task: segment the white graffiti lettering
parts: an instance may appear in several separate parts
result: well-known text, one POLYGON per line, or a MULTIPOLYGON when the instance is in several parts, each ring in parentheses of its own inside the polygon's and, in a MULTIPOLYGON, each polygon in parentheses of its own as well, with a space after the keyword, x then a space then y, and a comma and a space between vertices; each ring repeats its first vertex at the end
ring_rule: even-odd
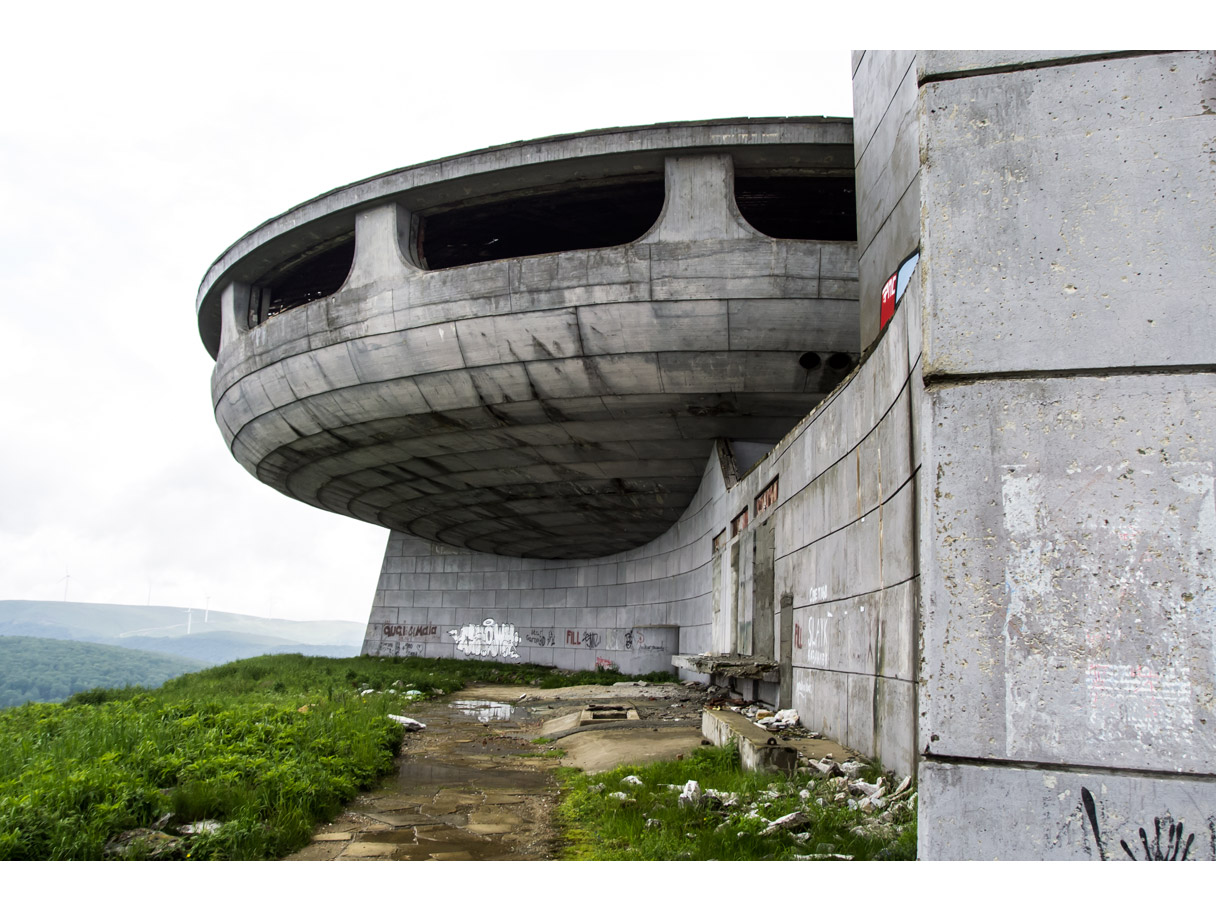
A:
POLYGON ((486 618, 481 625, 471 624, 464 625, 459 629, 450 629, 447 634, 456 640, 456 648, 467 655, 518 658, 519 654, 515 648, 520 643, 522 638, 517 632, 514 624, 498 624, 491 618, 486 618))

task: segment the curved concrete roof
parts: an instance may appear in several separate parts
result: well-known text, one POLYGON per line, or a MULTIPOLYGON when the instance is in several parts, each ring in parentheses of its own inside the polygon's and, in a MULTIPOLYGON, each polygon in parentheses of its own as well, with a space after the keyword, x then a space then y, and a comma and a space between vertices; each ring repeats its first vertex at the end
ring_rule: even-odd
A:
POLYGON ((850 118, 791 117, 783 118, 739 118, 604 129, 512 143, 401 168, 340 187, 298 205, 252 229, 223 252, 206 271, 195 300, 200 337, 214 358, 220 345, 219 295, 231 281, 252 282, 277 264, 327 238, 351 230, 356 212, 391 200, 415 211, 479 196, 525 190, 570 181, 587 180, 643 172, 662 173, 664 155, 676 151, 718 150, 731 152, 737 168, 760 167, 823 168, 851 173, 853 164, 852 123, 850 118))
POLYGON ((775 443, 828 393, 857 358, 856 244, 847 240, 781 240, 759 233, 739 213, 733 189, 733 172, 851 174, 850 121, 800 118, 722 121, 605 131, 516 144, 396 171, 333 191, 269 221, 241 239, 210 268, 198 295, 200 330, 219 353, 211 385, 217 421, 235 458, 259 480, 303 502, 438 542, 498 554, 542 558, 603 556, 649 542, 671 526, 688 507, 718 438, 775 443), (467 200, 514 198, 572 184, 642 174, 662 178, 663 210, 643 237, 617 246, 560 251, 425 270, 407 250, 413 217, 467 200), (249 285, 288 259, 354 232, 354 262, 339 290, 248 326, 249 285))

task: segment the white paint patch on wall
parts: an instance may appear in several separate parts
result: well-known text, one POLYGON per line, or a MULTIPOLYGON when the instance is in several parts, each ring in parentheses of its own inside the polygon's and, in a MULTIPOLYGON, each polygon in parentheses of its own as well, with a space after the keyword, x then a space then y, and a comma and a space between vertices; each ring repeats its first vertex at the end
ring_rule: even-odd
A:
MULTIPOLYGON (((1031 658, 1022 652, 1015 641, 1025 629, 1028 607, 1041 608, 1041 599, 1051 593, 1051 572, 1049 564, 1044 558, 1044 545, 1039 533, 1042 504, 1039 475, 1014 474, 1023 466, 1001 466, 1011 473, 1002 476, 1001 483, 1004 527, 1009 539, 1008 556, 1005 569, 1006 610, 1003 628, 1004 650, 1005 720, 1005 751, 1008 756, 1016 755, 1020 731, 1015 718, 1020 700, 1033 699, 1034 695, 1018 687, 1013 671, 1031 658)), ((1049 543, 1046 550, 1049 556, 1052 550, 1049 543)))
POLYGON ((1159 672, 1145 665, 1136 666, 1090 662, 1086 678, 1089 706, 1089 720, 1093 737, 1099 740, 1120 740, 1128 738, 1146 742, 1165 734, 1186 744, 1192 743, 1192 687, 1182 674, 1170 671, 1159 672))

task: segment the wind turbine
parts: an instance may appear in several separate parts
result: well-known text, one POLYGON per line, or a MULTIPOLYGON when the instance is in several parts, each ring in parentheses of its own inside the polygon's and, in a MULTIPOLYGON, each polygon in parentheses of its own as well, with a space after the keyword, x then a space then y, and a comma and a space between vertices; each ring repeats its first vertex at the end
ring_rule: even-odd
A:
POLYGON ((65 587, 63 601, 66 602, 68 593, 68 587, 70 580, 70 572, 69 568, 65 564, 65 576, 61 579, 65 582, 65 587))

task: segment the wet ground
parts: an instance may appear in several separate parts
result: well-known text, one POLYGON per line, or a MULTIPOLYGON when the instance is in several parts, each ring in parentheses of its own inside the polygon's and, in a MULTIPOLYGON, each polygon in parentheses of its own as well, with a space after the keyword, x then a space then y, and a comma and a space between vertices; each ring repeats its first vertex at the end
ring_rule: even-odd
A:
POLYGON ((497 700, 471 699, 464 693, 412 707, 410 716, 427 725, 425 731, 406 734, 397 776, 354 800, 336 820, 315 832, 313 842, 288 860, 536 860, 556 857, 559 845, 550 821, 558 790, 552 772, 558 761, 553 756, 541 756, 548 746, 530 743, 539 733, 540 719, 528 709, 497 700))

